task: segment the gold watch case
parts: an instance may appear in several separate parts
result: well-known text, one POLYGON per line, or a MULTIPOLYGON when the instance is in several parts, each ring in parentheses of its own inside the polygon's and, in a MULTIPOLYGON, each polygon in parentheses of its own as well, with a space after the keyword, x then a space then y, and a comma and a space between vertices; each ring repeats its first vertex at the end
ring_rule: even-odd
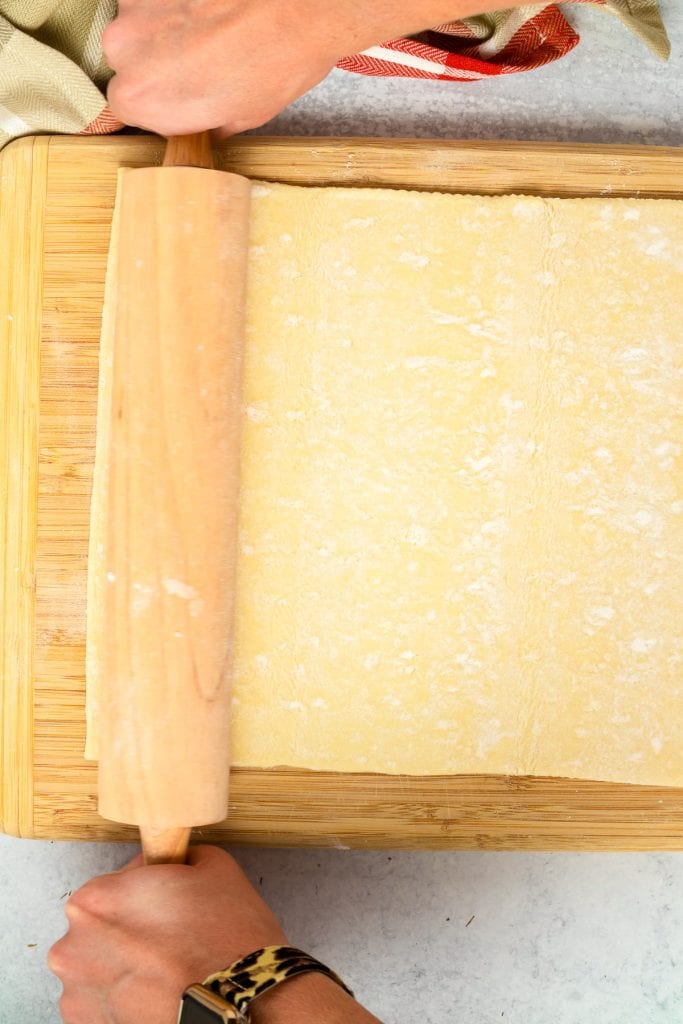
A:
POLYGON ((249 1016, 240 1014, 236 1008, 231 1006, 217 994, 200 984, 193 984, 184 991, 181 1000, 178 1017, 177 1024, 229 1024, 234 1021, 240 1024, 249 1024, 249 1016))

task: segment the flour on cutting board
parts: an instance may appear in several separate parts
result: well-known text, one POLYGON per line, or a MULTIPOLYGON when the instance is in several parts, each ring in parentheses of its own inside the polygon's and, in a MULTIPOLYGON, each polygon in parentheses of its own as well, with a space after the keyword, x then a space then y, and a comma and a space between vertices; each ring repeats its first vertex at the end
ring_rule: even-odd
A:
POLYGON ((674 201, 463 196, 386 190, 255 185, 252 192, 232 757, 236 764, 417 774, 521 773, 683 785, 683 603, 682 384, 683 204, 674 201))

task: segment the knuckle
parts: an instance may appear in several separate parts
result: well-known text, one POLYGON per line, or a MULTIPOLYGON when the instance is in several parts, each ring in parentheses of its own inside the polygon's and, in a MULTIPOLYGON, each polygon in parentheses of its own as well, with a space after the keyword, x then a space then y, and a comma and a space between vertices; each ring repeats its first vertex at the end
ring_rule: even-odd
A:
POLYGON ((69 924, 70 929, 79 926, 80 923, 87 919, 87 913, 80 904, 69 904, 65 906, 64 911, 69 924))
POLYGON ((47 965, 49 970, 56 975, 60 975, 64 973, 66 966, 66 959, 64 949, 64 941, 60 940, 59 942, 52 946, 47 955, 47 965))
POLYGON ((169 120, 169 114, 143 80, 117 74, 110 80, 107 91, 108 106, 113 114, 126 124, 140 127, 166 135, 165 125, 176 118, 174 113, 169 120))
POLYGON ((78 912, 83 909, 86 898, 83 889, 80 889, 72 894, 65 903, 64 908, 67 916, 78 912))
POLYGON ((117 74, 110 80, 107 91, 107 96, 110 107, 115 107, 121 110, 130 108, 134 105, 139 105, 140 101, 140 86, 129 76, 124 76, 117 74))
POLYGON ((118 62, 117 57, 120 50, 116 42, 116 37, 111 30, 113 25, 110 25, 105 28, 101 38, 101 44, 102 52, 108 65, 112 70, 116 70, 118 62))
POLYGON ((70 897, 65 906, 65 912, 70 920, 76 919, 84 913, 99 914, 106 912, 109 902, 106 886, 101 884, 101 879, 94 879, 84 885, 70 897))
POLYGON ((128 44, 129 34, 124 21, 120 18, 116 18, 106 26, 101 35, 101 42, 102 50, 108 63, 112 68, 117 63, 125 52, 128 44))
POLYGON ((85 1019, 83 1015, 83 1010, 82 1001, 77 992, 69 991, 65 991, 59 1002, 59 1009, 64 1024, 84 1024, 85 1019))

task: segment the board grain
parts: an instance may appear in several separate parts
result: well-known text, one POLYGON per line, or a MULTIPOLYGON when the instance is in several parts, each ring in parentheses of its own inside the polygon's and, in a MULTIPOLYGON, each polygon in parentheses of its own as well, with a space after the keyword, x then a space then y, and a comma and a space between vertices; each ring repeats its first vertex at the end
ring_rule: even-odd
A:
MULTIPOLYGON (((22 837, 137 841, 136 830, 105 821, 97 815, 97 766, 82 759, 85 730, 85 620, 89 507, 94 451, 99 333, 108 243, 118 167, 161 163, 163 141, 145 136, 88 139, 45 136, 18 140, 0 154, 0 549, 0 827, 22 837)), ((199 839, 260 844, 346 847, 637 850, 683 849, 683 790, 558 779, 484 776, 415 777, 233 768, 228 822, 197 831, 199 839)), ((493 194, 512 193, 564 196, 631 196, 683 198, 683 151, 671 149, 467 142, 247 137, 229 141, 217 150, 217 167, 258 178, 298 184, 379 186, 493 194)))

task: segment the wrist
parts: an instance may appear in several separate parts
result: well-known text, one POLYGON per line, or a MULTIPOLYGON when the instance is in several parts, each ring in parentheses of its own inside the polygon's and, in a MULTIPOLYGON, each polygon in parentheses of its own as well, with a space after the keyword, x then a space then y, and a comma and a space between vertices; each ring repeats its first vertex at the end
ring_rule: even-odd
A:
POLYGON ((256 998, 251 1007, 251 1024, 301 1024, 314 1019, 321 1024, 381 1024, 378 1020, 367 1011, 352 997, 331 979, 317 972, 309 972, 287 980, 256 998))

